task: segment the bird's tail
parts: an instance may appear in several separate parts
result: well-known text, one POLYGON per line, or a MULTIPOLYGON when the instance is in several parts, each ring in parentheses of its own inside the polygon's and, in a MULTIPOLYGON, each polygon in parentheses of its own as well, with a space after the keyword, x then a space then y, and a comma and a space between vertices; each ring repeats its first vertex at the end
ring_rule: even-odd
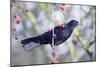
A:
POLYGON ((30 38, 26 39, 25 39, 21 41, 21 43, 23 47, 26 52, 32 51, 33 48, 35 48, 41 44, 33 42, 32 43, 32 39, 30 38))
POLYGON ((33 38, 28 38, 23 40, 22 39, 21 44, 27 44, 31 42, 32 42, 33 38))

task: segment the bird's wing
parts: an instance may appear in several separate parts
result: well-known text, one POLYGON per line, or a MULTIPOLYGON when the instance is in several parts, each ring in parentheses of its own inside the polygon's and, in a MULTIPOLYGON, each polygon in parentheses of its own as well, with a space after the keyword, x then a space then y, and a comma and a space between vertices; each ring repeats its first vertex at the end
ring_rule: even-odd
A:
POLYGON ((33 42, 43 44, 47 44, 48 42, 52 37, 52 36, 51 32, 46 32, 36 37, 33 37, 25 39, 20 42, 23 44, 27 44, 31 42, 33 42))
POLYGON ((50 37, 52 40, 51 36, 51 32, 46 32, 36 37, 28 38, 21 41, 21 44, 24 44, 22 45, 24 49, 24 50, 28 52, 32 50, 34 48, 35 48, 41 44, 48 44, 50 41, 50 37))
POLYGON ((40 42, 40 44, 48 44, 52 39, 52 31, 48 31, 50 32, 46 32, 39 36, 38 38, 40 42))

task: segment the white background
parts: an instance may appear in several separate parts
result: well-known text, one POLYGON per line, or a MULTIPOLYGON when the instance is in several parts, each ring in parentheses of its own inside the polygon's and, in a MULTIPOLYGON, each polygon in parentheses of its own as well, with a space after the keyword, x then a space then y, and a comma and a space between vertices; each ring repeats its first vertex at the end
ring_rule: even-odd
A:
MULTIPOLYGON (((1 0, 0 3, 0 67, 9 67, 10 65, 10 0, 1 0)), ((45 1, 52 2, 50 1, 55 2, 69 3, 72 4, 81 4, 92 5, 96 5, 96 62, 91 62, 77 63, 60 64, 55 64, 57 65, 53 64, 55 65, 45 65, 35 66, 38 67, 48 67, 46 66, 51 67, 100 67, 100 40, 99 42, 100 38, 100 29, 99 31, 100 27, 100 4, 99 0, 33 0, 36 1, 45 1)))

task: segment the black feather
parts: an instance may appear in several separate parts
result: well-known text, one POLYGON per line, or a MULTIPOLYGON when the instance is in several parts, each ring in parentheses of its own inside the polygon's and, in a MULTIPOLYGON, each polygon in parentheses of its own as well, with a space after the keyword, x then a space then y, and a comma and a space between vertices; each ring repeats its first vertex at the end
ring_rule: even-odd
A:
MULTIPOLYGON (((54 40, 54 45, 57 45, 55 46, 59 45, 68 39, 71 35, 74 28, 78 25, 78 21, 74 20, 71 20, 69 23, 65 24, 63 29, 59 26, 55 27, 54 30, 54 35, 55 33, 54 40)), ((39 45, 44 44, 52 44, 52 40, 53 34, 52 30, 47 32, 46 32, 36 37, 33 37, 25 39, 21 41, 21 45, 22 43, 24 48, 25 45, 27 45, 32 42, 37 43, 41 44, 39 45)))

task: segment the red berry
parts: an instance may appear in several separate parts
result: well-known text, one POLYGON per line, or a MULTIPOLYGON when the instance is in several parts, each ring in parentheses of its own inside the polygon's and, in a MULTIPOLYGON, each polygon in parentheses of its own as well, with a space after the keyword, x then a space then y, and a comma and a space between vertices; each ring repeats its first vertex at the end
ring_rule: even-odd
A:
POLYGON ((64 11, 64 8, 62 7, 59 8, 63 11, 64 11))
POLYGON ((64 29, 64 24, 59 25, 60 28, 63 29, 64 29))
POLYGON ((53 58, 51 62, 51 64, 55 64, 59 62, 54 58, 53 58))
POLYGON ((25 12, 29 12, 29 10, 27 9, 25 9, 25 12))
POLYGON ((65 4, 62 4, 62 6, 65 6, 65 4))
POLYGON ((20 22, 20 20, 16 20, 16 23, 19 24, 20 22))
POLYGON ((48 32, 51 32, 51 29, 49 29, 48 32))

